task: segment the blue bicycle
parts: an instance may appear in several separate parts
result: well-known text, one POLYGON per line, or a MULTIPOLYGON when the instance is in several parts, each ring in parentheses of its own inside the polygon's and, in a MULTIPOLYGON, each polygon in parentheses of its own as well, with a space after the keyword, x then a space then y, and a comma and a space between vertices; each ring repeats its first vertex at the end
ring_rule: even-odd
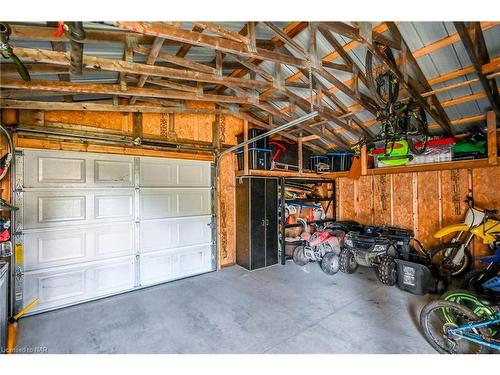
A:
POLYGON ((492 306, 490 300, 485 300, 477 296, 483 305, 488 306, 494 310, 494 315, 489 314, 482 318, 469 308, 460 303, 443 300, 434 301, 426 305, 422 311, 420 317, 420 325, 424 333, 426 339, 434 349, 443 354, 468 354, 472 353, 481 354, 487 353, 491 351, 500 351, 500 341, 498 335, 500 328, 500 311, 499 306, 492 306))

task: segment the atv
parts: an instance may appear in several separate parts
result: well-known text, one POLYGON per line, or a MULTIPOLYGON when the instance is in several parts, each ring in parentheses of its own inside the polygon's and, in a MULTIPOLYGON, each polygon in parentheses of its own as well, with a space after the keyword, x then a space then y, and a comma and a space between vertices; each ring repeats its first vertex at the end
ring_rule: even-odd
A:
POLYGON ((301 267, 311 261, 319 262, 323 272, 330 275, 336 274, 339 270, 339 255, 343 246, 345 234, 352 230, 358 230, 363 227, 356 222, 348 221, 342 222, 331 222, 322 227, 318 227, 312 235, 306 223, 304 226, 304 230, 300 238, 305 242, 305 246, 298 246, 293 253, 293 262, 301 267))
POLYGON ((410 251, 409 243, 413 236, 413 231, 393 227, 383 226, 379 227, 369 226, 365 226, 359 231, 352 231, 346 234, 344 241, 344 246, 339 255, 339 268, 341 272, 348 273, 354 273, 359 265, 376 268, 376 273, 379 280, 384 284, 390 286, 395 285, 398 279, 398 268, 395 259, 405 258, 410 251))

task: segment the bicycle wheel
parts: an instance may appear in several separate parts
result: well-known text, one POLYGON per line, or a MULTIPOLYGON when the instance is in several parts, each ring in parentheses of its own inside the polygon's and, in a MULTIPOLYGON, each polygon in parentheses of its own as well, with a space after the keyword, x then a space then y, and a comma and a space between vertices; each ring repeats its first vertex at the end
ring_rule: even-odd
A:
MULTIPOLYGON (((443 294, 440 299, 447 301, 457 303, 468 308, 477 316, 482 319, 494 319, 496 316, 495 310, 491 307, 487 305, 475 294, 466 290, 453 290, 443 294)), ((496 325, 492 327, 491 335, 494 336, 497 332, 500 327, 496 325)), ((445 317, 447 314, 445 311, 445 317)))
POLYGON ((428 138, 428 125, 425 111, 422 106, 415 107, 409 105, 404 117, 404 125, 407 139, 411 152, 417 155, 423 154, 426 150, 428 138))
MULTIPOLYGON (((488 352, 486 347, 455 335, 450 332, 451 329, 456 328, 465 324, 478 321, 479 317, 466 307, 457 303, 447 301, 439 300, 427 304, 422 310, 420 316, 420 326, 426 339, 435 350, 442 354, 480 354, 488 352), (445 315, 446 311, 447 317, 445 315)), ((471 330, 469 332, 480 336, 481 339, 489 338, 488 329, 483 328, 471 330)))
MULTIPOLYGON (((365 59, 365 65, 368 88, 372 94, 373 97, 379 106, 386 109, 391 103, 395 103, 399 96, 399 83, 394 75, 389 71, 384 71, 383 67, 378 69, 373 67, 373 55, 368 49, 365 59)), ((392 63, 396 66, 396 62, 390 48, 384 45, 376 43, 374 48, 379 48, 392 63)))

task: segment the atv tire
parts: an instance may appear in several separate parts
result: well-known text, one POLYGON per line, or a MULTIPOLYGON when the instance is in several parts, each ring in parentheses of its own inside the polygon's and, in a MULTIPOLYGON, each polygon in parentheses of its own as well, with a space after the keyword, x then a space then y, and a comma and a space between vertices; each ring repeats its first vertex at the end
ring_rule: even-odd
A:
POLYGON ((339 256, 337 255, 333 252, 329 252, 324 255, 324 256, 321 261, 321 268, 323 272, 329 275, 333 275, 337 273, 338 272, 340 267, 339 256))
POLYGON ((397 280, 397 265, 393 257, 387 255, 382 257, 380 261, 379 265, 377 269, 377 276, 379 280, 384 284, 388 286, 392 286, 396 284, 397 280))
POLYGON ((295 248, 293 252, 293 262, 299 266, 303 266, 309 263, 309 259, 307 258, 305 254, 304 248, 303 246, 299 246, 295 248))
POLYGON ((351 250, 346 249, 342 249, 339 256, 339 268, 341 272, 345 273, 350 274, 354 273, 357 269, 358 265, 354 257, 354 255, 351 250))

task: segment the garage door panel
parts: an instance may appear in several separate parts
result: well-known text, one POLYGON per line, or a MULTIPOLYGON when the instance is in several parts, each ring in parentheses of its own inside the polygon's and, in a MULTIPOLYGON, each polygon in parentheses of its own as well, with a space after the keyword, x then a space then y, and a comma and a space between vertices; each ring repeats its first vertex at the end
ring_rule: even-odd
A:
POLYGON ((126 221, 134 219, 134 190, 130 189, 90 190, 79 190, 65 189, 60 191, 54 190, 47 191, 31 190, 24 192, 24 229, 49 228, 53 227, 81 225, 109 221, 126 221))
POLYGON ((36 206, 34 203, 33 208, 37 207, 37 222, 42 225, 50 225, 51 223, 71 221, 81 221, 86 219, 86 197, 81 195, 76 195, 67 197, 55 196, 37 196, 36 206))
POLYGON ((35 183, 46 184, 52 184, 71 183, 84 184, 86 181, 86 160, 78 158, 66 158, 46 157, 40 156, 38 159, 38 179, 35 183))
POLYGON ((92 268, 87 271, 89 273, 88 278, 90 284, 90 289, 97 295, 113 293, 133 288, 135 279, 134 272, 134 263, 132 259, 127 259, 120 262, 115 262, 111 264, 102 265, 92 268))
POLYGON ((141 253, 164 250, 181 246, 187 246, 210 243, 211 239, 211 229, 210 227, 211 219, 210 215, 205 217, 185 218, 181 218, 145 221, 141 222, 140 230, 141 246, 141 253))
POLYGON ((180 189, 159 188, 155 189, 141 189, 141 220, 158 219, 173 217, 207 215, 211 213, 211 190, 202 188, 180 189))
POLYGON ((33 301, 36 297, 40 299, 39 304, 30 312, 35 312, 75 303, 105 295, 114 294, 132 289, 134 285, 134 261, 133 257, 117 259, 100 262, 93 262, 83 265, 59 267, 54 269, 30 272, 26 272, 24 277, 25 301, 33 301))
POLYGON ((104 195, 100 194, 95 196, 95 200, 94 204, 95 210, 95 219, 133 219, 133 192, 129 192, 131 193, 120 195, 104 195))
POLYGON ((133 186, 134 182, 133 165, 133 160, 94 160, 94 178, 96 184, 114 185, 125 186, 133 186))
POLYGON ((24 268, 28 271, 86 262, 120 256, 132 255, 135 251, 134 228, 134 223, 123 223, 95 227, 69 228, 48 230, 28 231, 23 234, 25 251, 24 260, 24 268))
POLYGON ((140 165, 140 185, 146 187, 158 187, 165 186, 169 187, 182 186, 210 187, 211 171, 210 163, 206 162, 188 160, 170 159, 141 158, 140 165))
POLYGON ((140 271, 141 277, 141 285, 148 285, 167 281, 182 277, 185 277, 211 271, 211 249, 210 245, 205 245, 201 246, 197 246, 181 248, 158 252, 154 252, 141 255, 140 271))
POLYGON ((29 188, 43 188, 52 187, 57 188, 72 187, 81 188, 104 187, 134 187, 134 159, 129 157, 110 155, 90 154, 83 154, 72 152, 46 151, 24 150, 24 162, 25 166, 24 181, 24 187, 29 188))
POLYGON ((98 228, 95 232, 95 257, 101 257, 118 256, 126 254, 133 254, 135 250, 135 240, 134 223, 127 223, 119 225, 115 224, 98 228))

